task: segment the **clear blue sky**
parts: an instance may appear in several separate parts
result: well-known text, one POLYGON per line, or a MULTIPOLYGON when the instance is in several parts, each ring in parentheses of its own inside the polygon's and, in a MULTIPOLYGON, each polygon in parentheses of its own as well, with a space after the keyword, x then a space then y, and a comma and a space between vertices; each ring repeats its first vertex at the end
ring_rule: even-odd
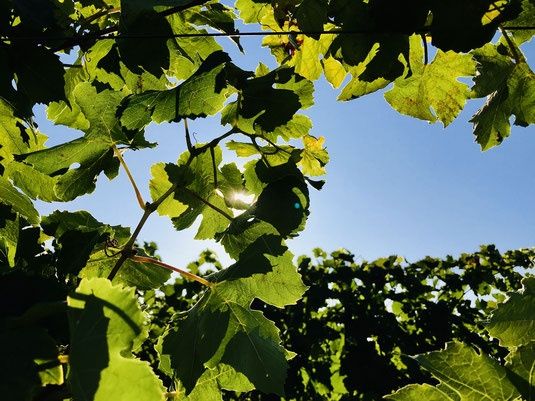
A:
MULTIPOLYGON (((453 124, 444 129, 438 124, 433 125, 398 114, 384 101, 382 92, 344 103, 336 101, 338 90, 334 90, 322 80, 316 83, 316 104, 306 112, 314 121, 313 136, 326 136, 326 143, 331 159, 324 189, 318 192, 312 189, 311 212, 305 232, 288 244, 295 255, 304 254, 319 246, 329 251, 343 246, 365 260, 396 253, 413 260, 428 255, 440 256, 475 251, 480 244, 494 243, 502 250, 535 245, 535 165, 535 127, 514 127, 511 136, 501 146, 483 153, 473 139, 470 117, 480 104, 472 102, 453 124)), ((103 222, 134 227, 141 215, 125 173, 121 171, 120 176, 111 182, 104 176, 99 177, 96 193, 79 198, 70 204, 37 204, 44 215, 56 209, 87 210, 103 222)), ((225 262, 229 261, 221 247, 210 241, 193 241, 196 228, 177 233, 168 219, 154 214, 143 229, 140 239, 156 241, 166 262, 182 267, 195 258, 201 250, 208 247, 216 250, 225 262)), ((182 124, 151 125, 147 132, 148 139, 159 143, 158 149, 127 153, 125 157, 147 200, 151 164, 161 161, 174 162, 185 147, 182 124)), ((242 43, 247 52, 237 63, 244 68, 254 69, 258 61, 270 60, 266 51, 260 49, 259 38, 243 38, 242 43)), ((224 132, 217 116, 206 121, 194 121, 190 126, 199 142, 204 142, 224 132)), ((79 134, 46 122, 42 108, 38 113, 39 128, 51 137, 49 145, 76 138, 79 134)), ((533 41, 524 48, 532 65, 535 61, 535 45, 533 41)))

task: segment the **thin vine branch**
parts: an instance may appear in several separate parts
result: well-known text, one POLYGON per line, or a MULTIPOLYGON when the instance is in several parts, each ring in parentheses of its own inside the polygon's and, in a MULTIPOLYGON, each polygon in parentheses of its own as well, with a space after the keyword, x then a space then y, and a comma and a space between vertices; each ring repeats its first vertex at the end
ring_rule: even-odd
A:
POLYGON ((209 142, 201 146, 197 147, 193 147, 193 148, 190 152, 191 155, 196 156, 204 152, 210 148, 212 148, 218 145, 220 141, 235 133, 239 132, 238 131, 237 129, 233 127, 228 131, 220 136, 215 138, 209 142))
POLYGON ((149 263, 157 265, 178 273, 182 276, 191 280, 196 281, 208 287, 212 287, 214 284, 205 279, 192 273, 173 266, 160 261, 154 258, 142 256, 135 255, 130 257, 130 261, 131 260, 143 263, 149 263))
POLYGON ((131 172, 122 155, 115 145, 113 145, 113 150, 115 155, 124 169, 133 188, 137 199, 138 203, 142 210, 144 210, 146 204, 140 192, 131 172))

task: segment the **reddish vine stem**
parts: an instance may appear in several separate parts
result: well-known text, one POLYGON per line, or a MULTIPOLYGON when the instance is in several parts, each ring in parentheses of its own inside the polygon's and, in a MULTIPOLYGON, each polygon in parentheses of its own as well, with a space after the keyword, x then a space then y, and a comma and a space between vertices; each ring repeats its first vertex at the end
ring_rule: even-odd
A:
POLYGON ((160 261, 156 259, 150 257, 138 256, 131 256, 130 258, 131 260, 143 263, 149 263, 157 265, 178 273, 182 276, 189 279, 196 281, 208 287, 212 287, 214 284, 205 279, 192 273, 173 266, 160 261))

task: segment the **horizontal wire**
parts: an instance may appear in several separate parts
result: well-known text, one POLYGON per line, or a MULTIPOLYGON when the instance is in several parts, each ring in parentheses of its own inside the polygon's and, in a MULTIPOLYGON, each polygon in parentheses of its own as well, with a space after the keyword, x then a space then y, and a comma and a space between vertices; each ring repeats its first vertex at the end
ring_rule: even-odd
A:
MULTIPOLYGON (((23 40, 40 42, 61 41, 95 40, 114 39, 163 39, 184 38, 207 37, 236 37, 259 36, 304 35, 410 35, 411 33, 421 34, 432 32, 428 27, 411 31, 412 33, 398 31, 383 31, 361 30, 326 30, 304 31, 271 31, 235 32, 231 33, 213 32, 207 32, 185 33, 166 35, 136 34, 124 34, 110 35, 109 33, 103 34, 99 33, 95 34, 88 33, 83 35, 75 36, 16 36, 8 35, 0 36, 0 40, 23 40)), ((506 26, 502 28, 509 31, 516 31, 535 30, 535 26, 506 26)), ((453 32, 458 30, 439 30, 443 32, 449 31, 453 32)))

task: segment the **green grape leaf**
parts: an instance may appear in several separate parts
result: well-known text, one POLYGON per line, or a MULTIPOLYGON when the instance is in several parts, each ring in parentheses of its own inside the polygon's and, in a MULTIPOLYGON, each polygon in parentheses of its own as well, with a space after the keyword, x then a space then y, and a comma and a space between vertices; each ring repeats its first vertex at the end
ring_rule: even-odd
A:
POLYGON ((502 346, 511 347, 524 345, 530 343, 535 337, 535 278, 530 277, 523 280, 523 291, 520 293, 511 293, 508 300, 499 306, 493 314, 487 327, 488 332, 494 337, 499 339, 502 346))
MULTIPOLYGON (((461 0, 452 0, 447 2, 436 0, 433 0, 430 5, 433 17, 431 27, 430 26, 433 45, 444 51, 452 50, 456 52, 467 52, 473 49, 483 46, 485 43, 490 42, 495 33, 499 23, 502 21, 501 15, 491 21, 485 20, 484 17, 495 2, 491 1, 469 2, 461 0)), ((515 1, 511 1, 504 5, 505 10, 500 14, 507 15, 507 8, 514 5, 515 1)))
POLYGON ((157 77, 161 76, 164 70, 168 69, 170 65, 170 58, 167 40, 173 33, 171 28, 166 18, 160 14, 153 10, 147 10, 140 12, 139 7, 132 7, 131 2, 122 0, 121 15, 121 23, 119 29, 119 33, 124 35, 138 37, 134 40, 131 38, 118 39, 117 42, 119 53, 122 61, 133 73, 140 74, 144 70, 157 77), (150 34, 152 37, 146 37, 150 34))
POLYGON ((297 169, 296 165, 291 162, 277 166, 267 167, 263 161, 256 162, 255 171, 257 176, 265 185, 256 202, 252 207, 250 213, 253 216, 272 225, 285 238, 297 235, 304 227, 308 213, 309 203, 308 188, 301 171, 297 169))
POLYGON ((259 221, 251 218, 250 214, 246 210, 246 212, 236 217, 226 230, 218 235, 216 239, 221 242, 225 250, 231 258, 237 259, 242 252, 252 243, 262 236, 272 234, 279 235, 278 231, 271 225, 263 221, 259 221))
POLYGON ((17 246, 19 238, 20 226, 19 216, 13 213, 10 207, 2 205, 0 205, 0 268, 15 266, 15 258, 17 250, 17 246))
POLYGON ((129 231, 121 227, 112 227, 99 222, 88 213, 84 211, 72 212, 64 212, 56 211, 50 215, 44 217, 41 225, 44 233, 51 236, 55 237, 55 243, 57 255, 57 261, 56 265, 58 270, 61 274, 77 274, 86 264, 94 250, 99 248, 103 248, 106 240, 114 238, 116 230, 123 237, 129 231))
MULTIPOLYGON (((208 26, 228 34, 233 34, 238 33, 235 27, 236 16, 233 10, 223 4, 217 3, 207 3, 205 9, 203 9, 199 12, 192 13, 190 21, 199 26, 208 26)), ((244 51, 240 43, 239 36, 231 36, 231 38, 242 52, 244 51)))
POLYGON ((411 40, 411 51, 410 64, 412 73, 411 77, 404 77, 396 80, 392 89, 385 93, 385 98, 395 110, 403 114, 432 122, 439 120, 446 126, 452 122, 462 109, 470 95, 470 91, 467 85, 458 81, 459 77, 475 75, 475 63, 470 55, 439 51, 433 61, 427 65, 423 65, 422 48, 419 37, 413 36, 411 40))
MULTIPOLYGON (((114 283, 121 283, 128 286, 135 287, 141 290, 146 290, 158 288, 162 285, 172 276, 170 271, 153 263, 134 261, 128 258, 122 265, 120 269, 114 278, 114 283)), ((109 274, 118 260, 120 256, 108 256, 103 250, 93 252, 85 265, 77 275, 82 278, 92 278, 97 277, 106 278, 109 274)))
POLYGON ((1 164, 8 168, 13 159, 13 155, 23 153, 34 151, 41 149, 46 139, 44 135, 34 129, 27 128, 23 121, 14 115, 14 109, 4 99, 0 98, 0 158, 1 164))
POLYGON ((13 69, 17 76, 17 90, 23 93, 29 100, 32 104, 39 103, 48 103, 65 99, 64 86, 64 69, 58 55, 43 46, 30 45, 23 41, 9 47, 10 51, 9 58, 13 69))
MULTIPOLYGON (((187 178, 189 171, 184 168, 180 169, 175 165, 161 163, 157 163, 151 167, 151 171, 152 177, 149 183, 150 194, 152 199, 156 200, 162 196, 173 185, 172 182, 180 185, 187 185, 192 181, 187 178), (168 171, 172 173, 172 181, 168 171)), ((169 196, 157 207, 157 213, 163 216, 177 217, 187 211, 188 206, 175 199, 174 197, 169 196)))
POLYGON ((134 290, 111 284, 108 280, 100 278, 88 280, 82 280, 75 293, 68 297, 69 317, 71 332, 71 340, 69 358, 70 371, 69 378, 73 394, 76 399, 107 400, 111 398, 119 400, 143 399, 149 401, 161 401, 165 399, 163 385, 147 363, 132 356, 132 351, 138 348, 147 335, 144 325, 145 318, 135 297, 134 290))
POLYGON ((288 65, 293 65, 296 73, 309 80, 315 80, 320 77, 323 69, 320 60, 320 55, 323 55, 328 49, 333 39, 332 35, 323 35, 317 40, 305 35, 298 49, 297 49, 288 65))
POLYGON ((0 390, 2 394, 2 399, 8 401, 29 401, 34 399, 40 387, 48 385, 61 385, 64 381, 63 370, 58 359, 57 345, 43 328, 35 326, 28 326, 10 329, 3 327, 0 331, 0 340, 5 346, 0 351, 0 367, 2 371, 2 379, 0 383, 0 390))
POLYGON ((13 211, 17 212, 31 224, 38 224, 40 219, 39 214, 28 197, 20 192, 6 179, 0 176, 0 203, 11 207, 13 211))
POLYGON ((190 394, 186 396, 184 387, 177 391, 174 400, 177 401, 223 401, 222 394, 222 390, 231 390, 241 392, 251 391, 255 388, 244 375, 236 371, 230 366, 222 364, 218 364, 215 368, 206 370, 198 380, 197 384, 190 394))
POLYGON ((150 185, 152 199, 156 199, 175 185, 174 197, 163 202, 158 209, 159 214, 170 216, 174 226, 178 230, 182 230, 191 226, 201 214, 202 220, 195 238, 200 239, 213 238, 216 234, 225 230, 232 219, 232 213, 225 201, 224 194, 219 188, 220 184, 225 185, 225 176, 219 168, 222 158, 222 153, 220 147, 214 147, 213 153, 207 150, 195 157, 188 163, 189 151, 182 154, 177 165, 170 164, 153 166, 153 178, 150 185))
POLYGON ((272 132, 278 127, 288 124, 299 109, 310 107, 313 103, 313 86, 311 82, 295 74, 291 68, 285 68, 281 68, 241 82, 237 87, 240 92, 239 100, 228 104, 222 112, 222 123, 232 125, 250 134, 272 132))
POLYGON ((451 397, 446 393, 436 387, 432 386, 428 384, 412 384, 404 387, 398 390, 394 393, 383 397, 388 400, 403 401, 415 401, 419 400, 434 401, 456 401, 457 399, 451 397))
POLYGON ((399 401, 428 399, 440 401, 455 401, 459 400, 474 401, 486 400, 499 401, 511 401, 516 399, 519 395, 518 391, 508 378, 504 367, 500 366, 498 362, 484 354, 478 353, 471 347, 457 342, 449 342, 444 350, 419 355, 415 358, 421 366, 430 372, 441 383, 433 389, 428 385, 410 385, 385 398, 399 401))
POLYGON ((531 341, 529 344, 514 348, 506 358, 506 367, 514 374, 509 374, 510 379, 515 385, 521 394, 523 398, 527 400, 532 399, 535 394, 535 342, 531 341))
MULTIPOLYGON (((521 0, 521 11, 517 17, 506 24, 510 26, 525 27, 533 26, 533 21, 535 21, 535 1, 531 0, 521 0)), ((518 45, 530 40, 535 34, 535 29, 518 30, 510 31, 518 45)))
POLYGON ((184 320, 174 325, 164 338, 159 351, 162 361, 167 361, 169 368, 173 370, 175 377, 179 379, 189 393, 208 366, 214 367, 220 362, 230 365, 249 379, 256 388, 264 392, 282 394, 287 365, 284 350, 281 346, 277 328, 260 312, 251 310, 247 305, 243 306, 232 299, 232 295, 241 296, 225 290, 225 282, 218 285, 211 288, 188 314, 184 320), (240 359, 232 356, 229 352, 236 352, 235 347, 249 350, 258 347, 256 352, 238 352, 240 359))
MULTIPOLYGON (((327 21, 328 17, 327 12, 327 4, 319 0, 303 0, 297 8, 295 15, 298 27, 303 31, 319 31, 323 30, 323 26, 327 21)), ((317 40, 320 35, 309 35, 317 40)))
MULTIPOLYGON (((524 127, 535 123, 535 75, 526 63, 520 63, 513 66, 511 62, 504 64, 503 59, 497 58, 493 67, 500 75, 502 79, 496 80, 497 86, 489 96, 485 106, 474 115, 471 120, 474 124, 474 135, 483 150, 487 150, 499 144, 510 135, 510 118, 513 114, 516 118, 514 124, 524 127)), ((482 84, 483 77, 474 89, 484 93, 489 91, 488 84, 482 84)))
POLYGON ((237 0, 235 6, 239 11, 240 18, 246 23, 258 23, 263 22, 264 18, 272 16, 273 12, 273 7, 270 2, 257 2, 253 0, 237 0))
POLYGON ((58 198, 64 200, 71 200, 83 194, 92 192, 95 188, 95 178, 102 172, 112 179, 118 172, 119 162, 114 156, 112 147, 115 142, 128 142, 121 129, 115 116, 115 112, 122 98, 120 93, 109 91, 105 91, 97 93, 95 88, 88 83, 81 83, 74 89, 74 95, 77 103, 90 124, 85 136, 57 146, 39 151, 17 156, 17 160, 33 166, 37 170, 44 174, 57 177, 54 190, 58 198))
POLYGON ((225 81, 225 66, 230 59, 226 53, 216 52, 210 55, 193 75, 177 87, 166 91, 145 91, 144 93, 127 97, 124 102, 121 117, 121 123, 128 129, 141 129, 152 120, 158 123, 164 122, 179 121, 183 118, 195 118, 215 114, 223 108, 224 103, 231 92, 225 81))
POLYGON ((171 57, 170 62, 169 73, 179 79, 186 79, 213 53, 222 50, 222 47, 216 42, 215 38, 208 36, 201 35, 208 32, 191 24, 191 21, 195 20, 200 9, 193 10, 187 10, 183 13, 175 13, 167 18, 175 35, 192 34, 201 34, 200 36, 194 37, 177 37, 168 41, 171 57))

